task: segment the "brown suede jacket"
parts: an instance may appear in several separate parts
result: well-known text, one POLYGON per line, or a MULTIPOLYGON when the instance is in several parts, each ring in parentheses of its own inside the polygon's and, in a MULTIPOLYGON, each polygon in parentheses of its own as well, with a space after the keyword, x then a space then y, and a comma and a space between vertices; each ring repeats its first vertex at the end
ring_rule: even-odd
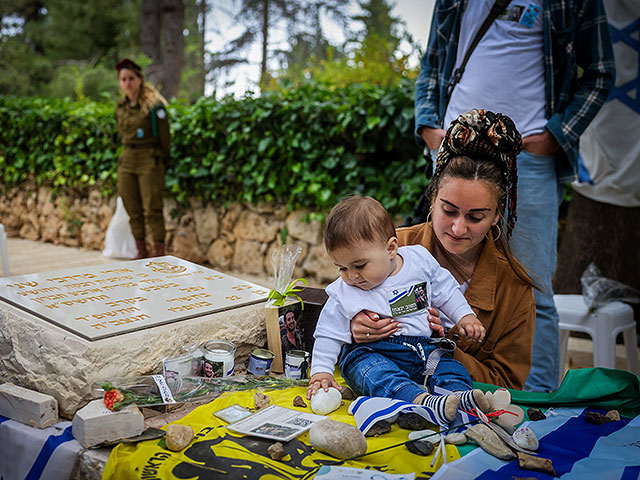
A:
MULTIPOLYGON (((474 343, 461 336, 455 339, 458 347, 453 356, 466 367, 473 381, 492 384, 507 388, 522 389, 530 371, 535 321, 535 303, 532 288, 519 279, 504 256, 490 240, 485 243, 465 295, 467 300, 486 330, 486 336, 482 343, 474 343)), ((435 249, 435 241, 431 224, 420 224, 410 227, 397 229, 397 233, 400 245, 422 245, 433 253, 435 249)), ((457 334, 457 326, 449 330, 449 338, 457 334)))

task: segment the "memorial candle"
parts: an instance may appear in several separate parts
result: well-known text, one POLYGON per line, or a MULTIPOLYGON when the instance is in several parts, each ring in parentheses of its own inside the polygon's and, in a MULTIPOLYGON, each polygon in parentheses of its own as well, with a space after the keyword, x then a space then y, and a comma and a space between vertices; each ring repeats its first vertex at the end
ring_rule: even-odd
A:
POLYGON ((205 343, 203 347, 204 354, 203 373, 205 377, 225 377, 233 374, 235 362, 235 354, 236 348, 233 343, 223 340, 212 340, 205 343))

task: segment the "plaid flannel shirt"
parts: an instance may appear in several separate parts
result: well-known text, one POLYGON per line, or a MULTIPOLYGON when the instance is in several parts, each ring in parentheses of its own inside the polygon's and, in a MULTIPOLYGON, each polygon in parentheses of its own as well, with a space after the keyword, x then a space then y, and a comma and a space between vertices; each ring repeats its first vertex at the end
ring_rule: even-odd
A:
MULTIPOLYGON (((556 156, 559 179, 563 181, 573 180, 577 174, 578 144, 580 136, 607 98, 615 82, 615 65, 609 30, 602 0, 544 0, 543 18, 545 87, 547 128, 562 147, 556 156)), ((446 95, 448 83, 455 66, 462 15, 469 0, 438 0, 435 5, 426 52, 421 60, 421 71, 416 82, 415 111, 416 136, 420 145, 425 145, 419 134, 421 127, 443 128, 442 124, 446 108, 446 95)))

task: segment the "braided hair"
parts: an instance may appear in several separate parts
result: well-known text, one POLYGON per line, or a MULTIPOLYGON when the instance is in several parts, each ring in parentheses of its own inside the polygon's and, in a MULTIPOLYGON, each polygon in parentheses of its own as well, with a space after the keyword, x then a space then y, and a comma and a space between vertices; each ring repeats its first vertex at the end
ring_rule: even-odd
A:
POLYGON ((434 175, 428 189, 430 201, 434 199, 442 177, 453 173, 455 168, 452 161, 464 157, 474 163, 475 177, 484 178, 479 172, 498 168, 500 173, 495 180, 501 192, 499 196, 499 209, 502 214, 506 211, 506 237, 510 237, 516 222, 517 188, 517 166, 516 157, 522 148, 522 139, 511 118, 502 114, 480 109, 474 109, 460 115, 450 125, 438 153, 434 175))

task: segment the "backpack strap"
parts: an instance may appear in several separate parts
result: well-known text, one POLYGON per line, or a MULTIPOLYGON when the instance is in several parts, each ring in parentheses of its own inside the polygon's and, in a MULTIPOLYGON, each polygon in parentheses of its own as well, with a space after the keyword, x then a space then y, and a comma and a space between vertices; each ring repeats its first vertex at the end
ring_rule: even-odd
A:
POLYGON ((467 63, 472 53, 482 38, 496 18, 502 13, 511 0, 496 0, 492 7, 488 15, 479 29, 465 54, 461 64, 453 73, 449 81, 447 89, 447 105, 455 87, 460 81, 464 72, 467 63))

